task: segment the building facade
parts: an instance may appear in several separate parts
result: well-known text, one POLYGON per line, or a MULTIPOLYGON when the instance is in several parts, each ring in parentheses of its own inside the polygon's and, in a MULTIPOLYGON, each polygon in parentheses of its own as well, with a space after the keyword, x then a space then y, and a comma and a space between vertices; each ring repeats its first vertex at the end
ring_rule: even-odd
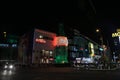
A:
POLYGON ((97 61, 101 58, 101 56, 103 53, 103 49, 100 45, 89 38, 81 34, 80 33, 78 30, 74 29, 73 31, 73 35, 70 36, 69 41, 69 45, 68 50, 69 54, 69 58, 68 58, 70 63, 74 63, 72 62, 79 63, 87 63, 85 62, 89 63, 93 63, 97 61))
POLYGON ((18 52, 18 43, 19 37, 11 34, 6 33, 8 32, 3 32, 3 34, 1 34, 0 41, 0 60, 17 60, 18 52))
POLYGON ((47 63, 53 63, 54 57, 53 58, 54 54, 54 47, 55 49, 54 44, 53 40, 54 42, 54 37, 56 37, 56 34, 54 33, 49 32, 42 30, 38 29, 34 29, 34 31, 32 31, 22 36, 20 41, 19 48, 19 61, 22 63, 38 64, 47 63))
POLYGON ((87 62, 85 61, 92 63, 97 59, 100 58, 103 50, 99 44, 98 46, 98 44, 87 37, 83 35, 79 34, 71 36, 71 38, 69 38, 66 36, 62 35, 58 35, 54 33, 38 29, 34 29, 34 30, 27 33, 22 36, 20 40, 19 47, 18 45, 19 58, 18 58, 21 63, 26 64, 26 63, 33 64, 53 63, 56 64, 70 63, 74 61, 80 61, 81 58, 82 62, 87 62))

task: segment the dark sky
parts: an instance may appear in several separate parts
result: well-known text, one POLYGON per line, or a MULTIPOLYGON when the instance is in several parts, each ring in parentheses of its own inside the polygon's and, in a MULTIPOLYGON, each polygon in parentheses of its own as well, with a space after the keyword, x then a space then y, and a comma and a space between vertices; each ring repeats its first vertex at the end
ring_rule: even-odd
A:
POLYGON ((119 1, 115 0, 108 0, 110 1, 106 0, 92 0, 93 2, 94 7, 96 12, 97 26, 98 28, 99 26, 102 30, 105 38, 109 40, 110 43, 112 43, 112 39, 111 34, 114 32, 116 32, 116 29, 119 28, 120 28, 120 13, 119 9, 120 9, 119 1))
POLYGON ((87 12, 87 9, 90 5, 87 4, 89 3, 83 0, 79 1, 79 0, 74 1, 74 0, 55 0, 43 0, 42 2, 42 0, 38 2, 17 2, 11 3, 13 2, 7 3, 5 2, 1 7, 1 25, 1 30, 4 31, 15 33, 17 32, 17 34, 21 34, 29 30, 34 27, 39 26, 45 29, 51 30, 51 31, 55 32, 57 28, 59 22, 63 22, 66 28, 71 27, 79 29, 82 33, 86 29, 85 26, 88 27, 90 23, 91 26, 90 20, 91 22, 90 17, 88 20, 89 14, 92 19, 91 12, 90 10, 90 15, 88 10, 87 12))
POLYGON ((119 1, 115 0, 109 0, 111 1, 103 0, 99 0, 95 1, 97 0, 92 0, 92 1, 94 5, 94 7, 96 11, 96 19, 98 20, 97 24, 109 24, 114 25, 115 28, 119 28, 120 24, 120 13, 119 9, 120 9, 119 1))
POLYGON ((5 2, 1 3, 1 8, 0 21, 0 31, 6 31, 13 34, 21 35, 27 31, 28 31, 35 27, 38 27, 42 29, 49 30, 53 32, 57 32, 58 27, 57 27, 59 22, 63 22, 66 29, 75 28, 79 30, 80 30, 81 33, 86 35, 87 36, 95 39, 94 37, 96 36, 95 29, 99 27, 102 29, 103 29, 105 35, 110 35, 106 37, 111 37, 111 33, 115 31, 116 28, 119 28, 120 24, 120 12, 119 10, 120 6, 118 1, 116 0, 107 1, 103 0, 42 0, 38 1, 40 2, 35 2, 31 1, 27 2, 5 2))

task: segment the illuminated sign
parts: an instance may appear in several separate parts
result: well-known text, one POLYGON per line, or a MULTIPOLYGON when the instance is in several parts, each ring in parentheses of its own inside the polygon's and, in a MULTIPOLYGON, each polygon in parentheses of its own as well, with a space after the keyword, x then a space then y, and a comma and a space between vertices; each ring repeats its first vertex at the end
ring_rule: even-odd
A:
POLYGON ((55 59, 53 58, 49 58, 50 61, 51 59, 51 61, 55 59))
POLYGON ((38 37, 35 41, 39 43, 45 43, 47 42, 43 39, 38 39, 38 37))
POLYGON ((118 33, 112 33, 112 37, 120 37, 120 32, 116 32, 118 33))
POLYGON ((54 38, 54 46, 68 46, 68 41, 67 37, 61 36, 54 38))
POLYGON ((95 54, 94 55, 95 51, 94 53, 94 47, 93 43, 89 43, 90 52, 91 54, 90 55, 92 58, 95 54))
POLYGON ((9 47, 9 44, 0 44, 0 47, 9 47))

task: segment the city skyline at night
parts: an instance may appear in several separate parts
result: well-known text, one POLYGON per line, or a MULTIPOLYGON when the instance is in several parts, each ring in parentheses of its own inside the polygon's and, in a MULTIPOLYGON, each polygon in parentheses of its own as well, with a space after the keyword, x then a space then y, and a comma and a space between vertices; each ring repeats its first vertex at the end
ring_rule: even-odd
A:
MULTIPOLYGON (((104 38, 110 40, 109 42, 113 41, 112 40, 111 34, 120 26, 119 21, 119 14, 118 10, 119 6, 116 4, 117 2, 118 1, 114 2, 108 1, 110 2, 104 1, 100 1, 90 0, 86 1, 82 0, 78 1, 79 0, 73 1, 74 0, 71 0, 67 1, 42 1, 38 2, 40 3, 39 5, 35 3, 30 3, 34 6, 30 6, 30 4, 23 4, 21 7, 20 4, 15 4, 12 6, 8 4, 9 7, 4 7, 1 12, 2 12, 1 17, 0 31, 2 32, 6 31, 5 32, 13 34, 20 36, 34 28, 40 28, 38 29, 48 30, 48 31, 57 33, 58 31, 58 25, 61 21, 64 24, 65 28, 65 32, 67 33, 72 29, 77 29, 82 34, 91 38, 92 40, 97 41, 98 41, 98 37, 96 31, 95 33, 96 28, 101 28, 104 38), (16 7, 16 8, 14 7, 15 5, 16 7), (111 6, 112 5, 114 6, 111 6)), ((106 43, 106 40, 105 41, 106 43)))

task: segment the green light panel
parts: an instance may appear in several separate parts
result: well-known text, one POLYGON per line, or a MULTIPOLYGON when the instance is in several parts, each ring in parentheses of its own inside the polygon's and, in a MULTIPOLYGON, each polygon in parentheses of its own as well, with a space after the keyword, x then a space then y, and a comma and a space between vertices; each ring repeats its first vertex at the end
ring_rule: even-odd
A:
POLYGON ((59 46, 61 47, 56 47, 56 54, 55 59, 55 63, 61 64, 66 63, 68 63, 68 58, 67 60, 68 56, 67 47, 63 46, 59 46))

